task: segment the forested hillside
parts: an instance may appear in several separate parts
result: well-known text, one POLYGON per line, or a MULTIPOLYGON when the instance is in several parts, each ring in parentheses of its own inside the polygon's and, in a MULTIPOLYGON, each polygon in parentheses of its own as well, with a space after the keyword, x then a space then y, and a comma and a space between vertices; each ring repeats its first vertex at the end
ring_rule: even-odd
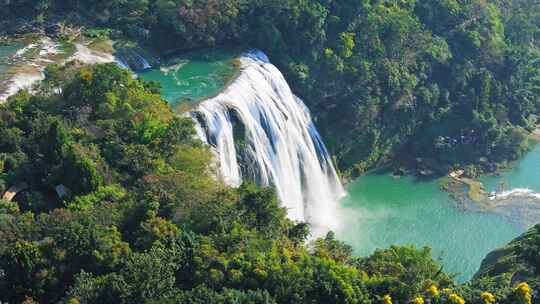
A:
MULTIPOLYGON (((45 78, 32 94, 22 90, 0 106, 0 194, 18 194, 0 201, 0 303, 299 303, 530 304, 539 302, 539 227, 488 256, 479 274, 470 282, 461 285, 432 257, 430 249, 396 245, 364 257, 352 256, 352 248, 336 239, 331 231, 324 239, 310 240, 309 224, 289 221, 273 190, 246 183, 235 189, 216 180, 211 150, 196 137, 192 119, 179 117, 160 96, 158 84, 134 78, 130 72, 112 64, 88 66, 76 61, 63 66, 51 65, 44 71, 45 78)), ((466 169, 468 175, 491 171, 526 152, 528 134, 537 126, 540 107, 540 7, 536 0, 402 0, 374 1, 330 0, 95 0, 0 0, 0 35, 12 36, 61 24, 86 27, 113 39, 136 40, 143 46, 163 55, 182 50, 228 45, 263 49, 285 74, 295 93, 306 101, 343 174, 355 175, 385 163, 441 174, 457 167, 466 169)))
POLYGON ((487 277, 501 285, 505 285, 512 281, 521 280, 525 280, 530 284, 533 289, 540 290, 540 225, 536 225, 527 232, 514 240, 509 244, 490 253, 484 260, 479 271, 476 275, 476 281, 482 281, 482 278, 487 277))
POLYGON ((21 1, 5 1, 0 12, 6 29, 20 30, 24 21, 10 21, 30 16, 38 24, 51 20, 114 28, 113 36, 123 33, 163 53, 206 46, 237 44, 264 49, 287 76, 297 94, 301 95, 310 107, 341 169, 351 174, 358 174, 369 168, 389 161, 415 168, 445 173, 451 168, 472 165, 467 171, 473 176, 477 170, 492 171, 500 164, 517 158, 527 149, 526 134, 535 128, 539 105, 540 82, 539 41, 540 6, 533 0, 464 1, 448 0, 408 1, 290 0, 260 1, 235 0, 157 1, 21 1))
MULTIPOLYGON (((499 282, 486 277, 477 285, 458 285, 431 256, 430 248, 396 247, 377 251, 369 257, 353 257, 351 248, 335 239, 332 232, 324 238, 305 243, 309 235, 309 225, 288 221, 272 190, 245 184, 237 189, 227 187, 214 180, 210 155, 206 147, 195 138, 191 120, 174 116, 168 104, 159 97, 155 84, 133 79, 129 73, 112 64, 89 67, 74 63, 63 67, 49 66, 46 78, 34 96, 22 91, 0 107, 0 191, 15 185, 26 189, 12 201, 0 200, 0 301, 10 303, 328 303, 437 303, 446 304, 479 303, 532 304, 536 296, 527 284, 512 280, 499 282)), ((528 261, 538 260, 537 251, 526 248, 528 261)))

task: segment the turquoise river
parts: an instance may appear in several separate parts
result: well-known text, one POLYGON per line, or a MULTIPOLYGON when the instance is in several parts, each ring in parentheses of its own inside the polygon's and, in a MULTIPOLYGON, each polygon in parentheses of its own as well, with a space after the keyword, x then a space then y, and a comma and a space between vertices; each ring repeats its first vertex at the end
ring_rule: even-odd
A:
MULTIPOLYGON (((457 280, 464 281, 471 278, 478 269, 482 260, 488 252, 503 245, 525 231, 526 227, 517 219, 510 219, 494 213, 486 212, 475 212, 473 207, 466 211, 459 210, 448 194, 440 189, 440 180, 427 181, 419 181, 412 177, 395 178, 387 174, 372 173, 361 177, 347 187, 348 196, 342 202, 342 220, 341 229, 337 233, 338 237, 352 246, 358 255, 368 255, 378 248, 386 248, 393 244, 405 245, 410 244, 420 247, 428 246, 432 248, 434 257, 440 259, 446 271, 457 274, 457 280)), ((497 190, 500 183, 504 182, 506 188, 528 188, 534 191, 540 191, 540 145, 536 145, 534 149, 507 171, 498 176, 489 176, 481 178, 489 192, 497 190)))
POLYGON ((188 53, 170 58, 162 61, 161 65, 145 71, 139 74, 144 80, 160 82, 162 88, 161 93, 163 97, 173 105, 184 104, 188 104, 213 96, 220 92, 223 88, 234 76, 236 69, 233 63, 235 57, 232 52, 220 50, 209 50, 204 52, 188 53))

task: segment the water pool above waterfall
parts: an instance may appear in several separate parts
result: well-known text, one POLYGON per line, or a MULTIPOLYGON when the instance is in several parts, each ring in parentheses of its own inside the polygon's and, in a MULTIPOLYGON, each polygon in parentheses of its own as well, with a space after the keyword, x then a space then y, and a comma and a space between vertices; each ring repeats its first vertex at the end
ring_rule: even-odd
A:
POLYGON ((186 53, 164 59, 160 65, 144 71, 139 74, 143 79, 150 81, 155 81, 160 83, 162 87, 161 93, 164 99, 175 105, 195 102, 215 95, 221 91, 234 76, 237 70, 234 60, 236 56, 235 52, 220 49, 186 53))

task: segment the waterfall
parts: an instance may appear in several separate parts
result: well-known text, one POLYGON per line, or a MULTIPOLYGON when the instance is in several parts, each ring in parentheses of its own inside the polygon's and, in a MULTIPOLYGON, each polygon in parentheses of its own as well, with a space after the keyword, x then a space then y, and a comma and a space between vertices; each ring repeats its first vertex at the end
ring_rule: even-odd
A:
POLYGON ((142 56, 135 50, 131 48, 123 48, 118 51, 115 55, 120 65, 124 67, 128 67, 135 71, 140 71, 152 68, 151 64, 149 63, 147 59, 142 56))
POLYGON ((309 111, 302 101, 294 95, 279 70, 271 64, 264 53, 254 51, 241 56, 241 74, 222 93, 215 97, 202 102, 191 114, 197 123, 197 132, 202 140, 206 142, 213 148, 218 161, 221 178, 229 185, 238 186, 244 178, 252 179, 265 186, 273 185, 282 204, 287 210, 291 220, 308 222, 311 226, 313 234, 318 237, 330 229, 337 230, 337 213, 338 201, 344 192, 325 146, 311 119, 309 111))
POLYGON ((137 67, 137 69, 142 70, 148 69, 152 67, 148 61, 142 56, 140 54, 133 50, 128 50, 130 51, 132 60, 134 60, 135 64, 135 67, 137 67))

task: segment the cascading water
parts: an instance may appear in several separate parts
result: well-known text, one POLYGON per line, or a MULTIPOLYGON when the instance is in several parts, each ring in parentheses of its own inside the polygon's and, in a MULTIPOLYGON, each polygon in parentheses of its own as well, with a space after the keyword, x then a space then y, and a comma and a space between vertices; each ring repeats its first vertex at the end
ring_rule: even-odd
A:
POLYGON ((141 71, 146 70, 152 68, 151 64, 144 57, 139 54, 136 50, 128 48, 124 48, 119 51, 115 54, 117 62, 123 67, 131 69, 135 71, 141 71))
POLYGON ((279 198, 292 220, 309 222, 314 235, 319 236, 329 230, 337 228, 337 202, 344 193, 328 153, 310 117, 310 113, 302 101, 293 94, 283 76, 262 52, 250 52, 241 57, 241 74, 226 90, 217 96, 202 102, 191 115, 197 122, 198 135, 213 147, 219 162, 220 174, 226 184, 238 186, 244 178, 250 178, 263 185, 274 185, 279 198))
POLYGON ((135 55, 138 61, 142 67, 144 69, 148 69, 152 67, 148 61, 143 57, 137 53, 135 53, 135 55))

